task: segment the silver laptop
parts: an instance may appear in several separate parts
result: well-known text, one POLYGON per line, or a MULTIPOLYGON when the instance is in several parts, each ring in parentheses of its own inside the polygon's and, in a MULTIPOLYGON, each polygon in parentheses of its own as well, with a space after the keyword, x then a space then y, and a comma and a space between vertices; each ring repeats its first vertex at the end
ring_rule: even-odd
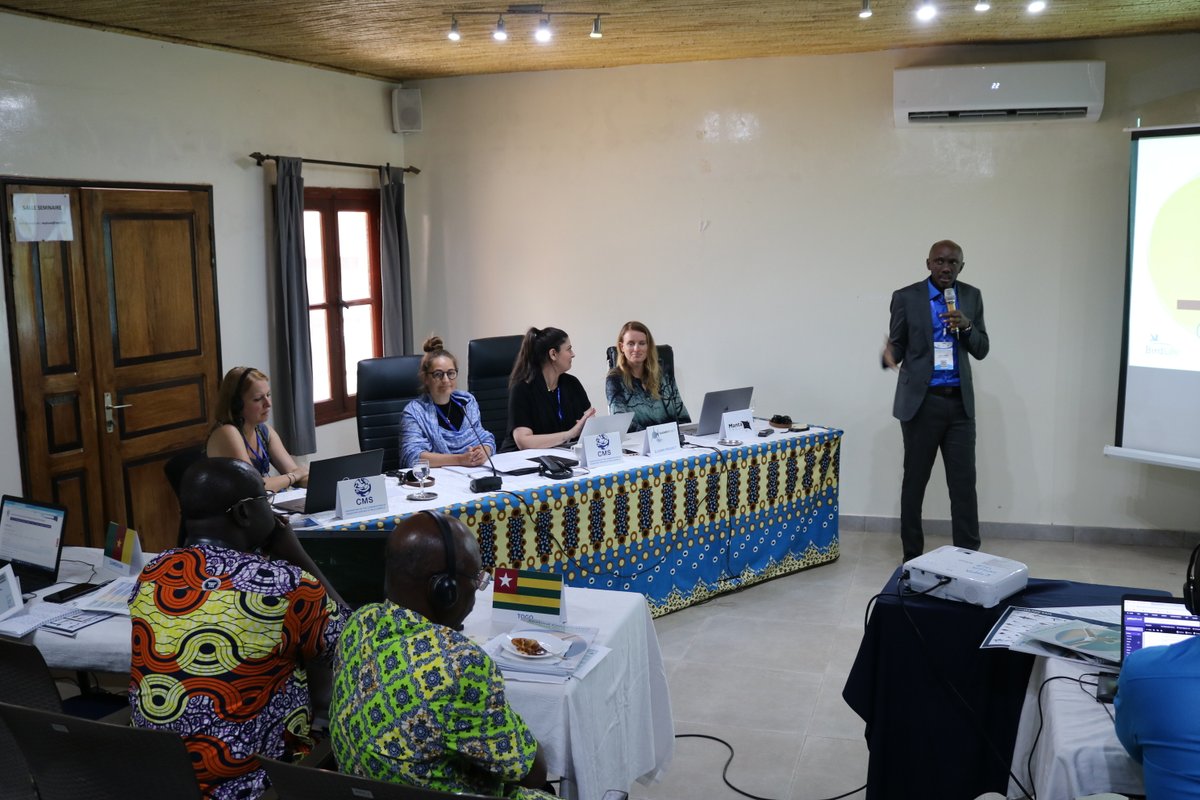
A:
POLYGON ((749 409, 754 387, 739 388, 708 392, 705 396, 698 422, 680 426, 680 431, 685 434, 699 436, 713 435, 719 433, 721 417, 725 412, 749 409))
POLYGON ((22 592, 31 592, 45 588, 56 583, 62 549, 67 509, 61 506, 32 501, 5 495, 0 506, 0 566, 11 565, 14 574, 19 578, 22 592))
POLYGON ((308 515, 334 509, 336 504, 336 488, 338 481, 381 474, 384 450, 380 449, 315 461, 311 464, 305 497, 276 503, 274 508, 292 513, 301 513, 308 515))

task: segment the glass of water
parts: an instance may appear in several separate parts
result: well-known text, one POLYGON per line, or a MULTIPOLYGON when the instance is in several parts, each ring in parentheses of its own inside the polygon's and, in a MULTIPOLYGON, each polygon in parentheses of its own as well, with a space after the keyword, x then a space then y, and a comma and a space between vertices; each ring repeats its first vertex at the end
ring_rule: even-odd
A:
POLYGON ((425 488, 425 482, 430 473, 430 465, 428 460, 424 459, 419 459, 413 463, 411 470, 420 483, 420 491, 407 496, 407 500, 420 501, 426 501, 435 499, 438 497, 437 493, 427 491, 425 488))

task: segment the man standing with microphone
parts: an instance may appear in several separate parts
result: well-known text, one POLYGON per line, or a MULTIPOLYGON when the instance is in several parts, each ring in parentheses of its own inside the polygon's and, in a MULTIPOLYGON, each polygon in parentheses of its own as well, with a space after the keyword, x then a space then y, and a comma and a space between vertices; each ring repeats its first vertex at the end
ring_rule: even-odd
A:
POLYGON ((970 359, 984 359, 990 347, 984 320, 983 300, 979 289, 956 280, 964 265, 962 247, 945 239, 932 245, 926 261, 929 278, 897 290, 892 294, 890 330, 882 355, 883 367, 900 370, 892 413, 901 423, 904 446, 904 470, 901 494, 901 538, 904 562, 923 554, 922 506, 926 488, 938 450, 942 453, 951 504, 953 545, 978 551, 980 544, 976 482, 975 447, 976 440, 975 411, 970 359))

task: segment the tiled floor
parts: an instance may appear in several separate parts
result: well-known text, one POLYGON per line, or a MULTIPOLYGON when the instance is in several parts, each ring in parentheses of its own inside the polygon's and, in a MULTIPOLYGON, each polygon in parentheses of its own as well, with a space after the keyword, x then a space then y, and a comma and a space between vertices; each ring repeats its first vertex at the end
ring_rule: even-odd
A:
MULTIPOLYGON (((814 800, 836 796, 865 784, 867 756, 862 722, 842 701, 841 692, 861 638, 865 605, 890 576, 900 560, 898 536, 842 530, 840 560, 828 565, 779 579, 660 618, 655 622, 667 667, 677 734, 698 733, 722 737, 737 749, 727 777, 746 792, 774 800, 814 800)), ((1166 590, 1178 596, 1183 580, 1189 549, 997 539, 985 542, 984 551, 1018 560, 1030 566, 1031 577, 1053 578, 1166 590)), ((680 739, 668 775, 651 788, 636 784, 629 794, 636 800, 734 800, 741 797, 724 785, 720 774, 728 752, 716 741, 680 739)), ((926 551, 950 542, 942 537, 927 537, 926 551)))

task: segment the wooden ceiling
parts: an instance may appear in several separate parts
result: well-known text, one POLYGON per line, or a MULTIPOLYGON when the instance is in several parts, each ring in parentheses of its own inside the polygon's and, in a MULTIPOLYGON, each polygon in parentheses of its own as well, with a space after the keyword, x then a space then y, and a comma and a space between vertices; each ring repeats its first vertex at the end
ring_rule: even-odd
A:
POLYGON ((920 23, 913 14, 920 0, 872 0, 873 17, 859 19, 862 0, 555 0, 543 3, 556 36, 547 45, 532 41, 537 16, 509 14, 505 19, 510 37, 504 44, 492 41, 493 15, 463 15, 458 18, 462 41, 449 42, 450 11, 502 11, 509 5, 471 0, 137 0, 0 0, 0 10, 170 41, 222 49, 396 81, 476 74, 585 68, 791 55, 848 53, 946 44, 1023 42, 1200 31, 1200 0, 1050 0, 1041 15, 1029 14, 1025 0, 993 0, 986 14, 974 11, 975 0, 933 0, 940 12, 932 22, 920 23), (590 39, 591 16, 553 16, 555 12, 602 13, 602 39, 590 39))

